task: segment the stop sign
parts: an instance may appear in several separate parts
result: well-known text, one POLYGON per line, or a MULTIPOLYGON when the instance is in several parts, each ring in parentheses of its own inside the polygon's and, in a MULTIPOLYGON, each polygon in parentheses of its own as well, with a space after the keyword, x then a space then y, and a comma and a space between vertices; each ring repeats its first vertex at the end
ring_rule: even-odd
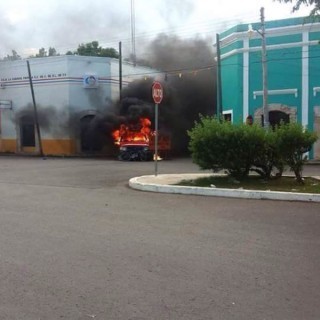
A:
POLYGON ((155 103, 156 104, 160 104, 162 100, 163 96, 163 89, 161 83, 156 81, 156 82, 153 83, 152 90, 152 96, 155 103))

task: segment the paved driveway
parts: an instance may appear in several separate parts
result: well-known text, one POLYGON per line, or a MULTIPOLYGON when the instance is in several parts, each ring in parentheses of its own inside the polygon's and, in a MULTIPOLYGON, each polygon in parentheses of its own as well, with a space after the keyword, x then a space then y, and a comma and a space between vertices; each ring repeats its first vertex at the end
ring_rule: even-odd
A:
MULTIPOLYGON (((153 173, 154 163, 133 163, 88 159, 50 159, 10 157, 0 157, 0 319, 156 319, 181 319, 185 320, 224 319, 315 319, 320 319, 320 255, 320 204, 245 200, 149 193, 132 190, 127 185, 130 177, 153 173)), ((159 173, 199 172, 187 158, 159 163, 159 173)), ((319 167, 309 168, 316 171, 319 167)))

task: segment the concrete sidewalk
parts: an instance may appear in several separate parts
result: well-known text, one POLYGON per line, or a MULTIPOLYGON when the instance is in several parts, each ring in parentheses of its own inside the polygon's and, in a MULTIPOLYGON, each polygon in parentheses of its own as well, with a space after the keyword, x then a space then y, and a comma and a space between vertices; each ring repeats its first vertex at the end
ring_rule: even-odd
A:
MULTIPOLYGON (((211 173, 186 173, 184 174, 171 174, 147 175, 133 178, 129 180, 129 186, 134 189, 145 191, 166 193, 191 195, 214 196, 223 197, 240 198, 255 199, 274 200, 297 201, 320 202, 320 194, 301 193, 291 192, 263 191, 257 190, 234 189, 218 188, 214 187, 210 188, 185 186, 174 185, 183 180, 191 180, 203 177, 208 177, 214 175, 211 173)), ((314 177, 316 178, 320 180, 320 177, 314 177)))

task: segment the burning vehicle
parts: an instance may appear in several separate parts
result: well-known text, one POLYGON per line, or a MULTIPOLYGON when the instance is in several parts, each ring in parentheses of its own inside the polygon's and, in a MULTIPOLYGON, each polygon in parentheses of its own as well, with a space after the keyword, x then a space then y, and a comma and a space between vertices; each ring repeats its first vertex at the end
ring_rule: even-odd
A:
POLYGON ((114 138, 115 144, 119 146, 119 160, 130 161, 151 161, 153 158, 153 154, 149 147, 150 135, 152 134, 151 127, 151 121, 147 118, 140 118, 139 122, 135 123, 121 124, 119 129, 114 131, 112 135, 114 138))
MULTIPOLYGON (((119 129, 113 131, 112 135, 114 139, 114 143, 119 146, 119 152, 118 159, 124 161, 152 161, 154 158, 154 142, 155 132, 151 128, 151 121, 147 118, 140 118, 138 122, 132 123, 125 123, 121 124, 119 129)), ((171 148, 169 135, 168 137, 163 134, 158 135, 158 150, 162 152, 168 152, 171 148)), ((160 159, 158 156, 158 160, 160 159)))

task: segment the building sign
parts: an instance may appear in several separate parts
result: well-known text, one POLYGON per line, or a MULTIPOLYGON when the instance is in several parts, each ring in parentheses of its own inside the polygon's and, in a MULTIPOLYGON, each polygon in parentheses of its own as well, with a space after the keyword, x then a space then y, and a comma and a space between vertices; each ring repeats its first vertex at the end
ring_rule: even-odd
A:
MULTIPOLYGON (((32 79, 37 80, 43 79, 58 78, 62 78, 67 77, 67 74, 65 73, 50 73, 48 74, 32 75, 32 79)), ((0 81, 4 82, 7 81, 16 81, 29 80, 29 76, 17 76, 15 77, 6 77, 0 78, 0 81)))
POLYGON ((0 100, 0 109, 12 109, 12 101, 10 100, 0 100))
POLYGON ((96 75, 92 74, 88 75, 85 75, 83 78, 83 84, 84 88, 97 88, 99 84, 98 77, 96 75))

